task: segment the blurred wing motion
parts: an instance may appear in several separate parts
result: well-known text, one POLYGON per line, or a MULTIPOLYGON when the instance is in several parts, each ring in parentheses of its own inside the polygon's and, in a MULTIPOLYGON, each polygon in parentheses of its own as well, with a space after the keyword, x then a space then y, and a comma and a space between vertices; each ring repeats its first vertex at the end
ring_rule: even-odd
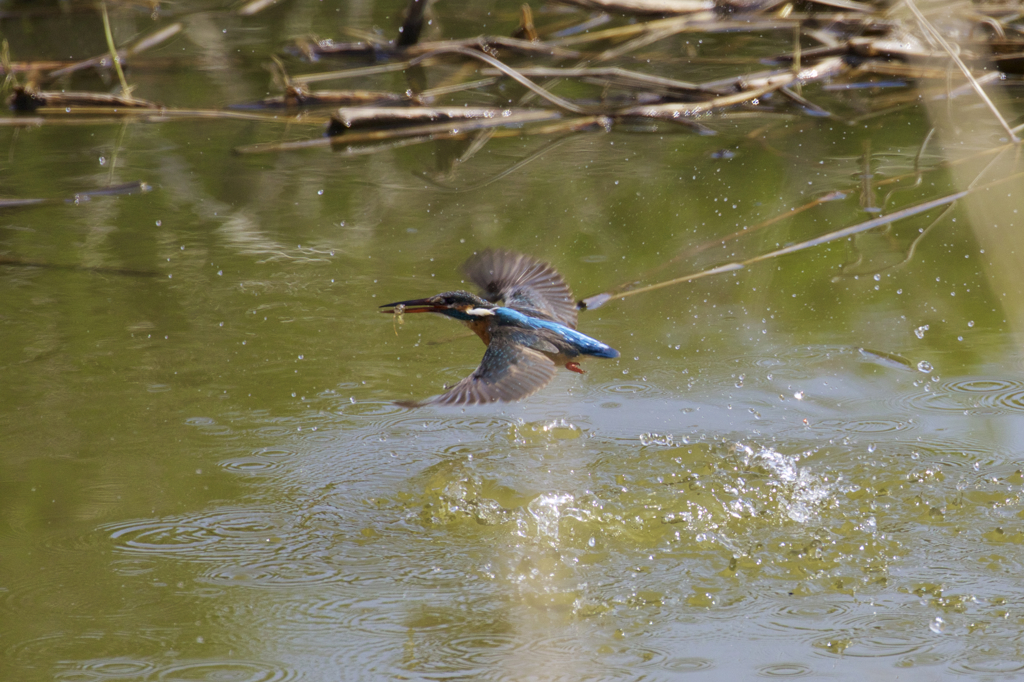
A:
POLYGON ((471 258, 462 267, 467 277, 483 290, 482 296, 493 303, 504 299, 504 305, 528 315, 557 322, 575 330, 577 323, 577 308, 570 289, 560 274, 549 265, 524 255, 500 250, 485 250, 471 258))
POLYGON ((545 348, 549 345, 535 334, 526 331, 499 327, 492 331, 491 341, 479 367, 471 374, 442 395, 422 401, 401 402, 397 404, 406 407, 417 407, 430 404, 447 405, 467 405, 484 404, 499 401, 516 401, 531 395, 547 384, 556 373, 556 367, 552 360, 531 346, 545 348))

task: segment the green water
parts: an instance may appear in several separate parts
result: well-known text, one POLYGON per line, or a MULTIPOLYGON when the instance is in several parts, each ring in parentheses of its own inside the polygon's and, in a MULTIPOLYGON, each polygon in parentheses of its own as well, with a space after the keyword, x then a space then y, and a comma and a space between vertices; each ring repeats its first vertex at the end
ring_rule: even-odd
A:
MULTIPOLYGON (((1024 498, 1024 373, 1019 180, 973 194, 927 233, 938 211, 870 233, 706 279, 645 293, 581 313, 579 329, 621 350, 621 359, 588 362, 585 376, 565 372, 526 402, 488 407, 404 410, 392 401, 432 396, 474 369, 484 347, 439 316, 379 316, 377 305, 463 286, 458 266, 477 249, 502 246, 553 263, 581 298, 636 279, 651 283, 765 252, 872 218, 859 199, 866 142, 876 181, 911 172, 911 178, 873 191, 876 206, 897 186, 886 211, 949 194, 973 182, 993 156, 925 174, 914 188, 915 155, 932 124, 941 128, 924 159, 961 158, 998 144, 1000 131, 975 99, 962 97, 952 126, 945 101, 853 124, 790 113, 712 118, 718 136, 627 128, 571 136, 500 178, 552 138, 495 139, 462 164, 460 142, 437 142, 361 155, 318 149, 248 157, 232 153, 237 145, 318 136, 320 127, 236 121, 106 121, 0 127, 5 198, 65 198, 97 187, 142 181, 152 192, 0 210, 0 255, 21 265, 0 265, 0 675, 11 680, 726 679, 806 675, 842 679, 1012 678, 1024 668, 1024 498), (724 244, 715 241, 834 191, 849 195, 724 244), (711 247, 652 273, 682 252, 711 247)), ((343 27, 392 32, 397 5, 291 1, 246 20, 214 2, 112 13, 118 41, 178 19, 184 32, 129 73, 141 96, 184 108, 258 100, 273 88, 263 63, 297 33, 340 36, 343 27)), ((105 50, 100 19, 53 5, 51 11, 0 22, 16 60, 90 57, 105 50)), ((434 27, 445 36, 509 32, 516 24, 516 3, 482 3, 465 16, 439 2, 434 27)), ((1012 121, 1020 117, 1019 88, 993 89, 1012 121)), ((1021 170, 1012 155, 986 171, 979 185, 1021 170)), ((805 88, 804 95, 839 109, 849 95, 805 88)), ((100 76, 87 71, 65 87, 104 89, 100 76)), ((292 72, 338 67, 290 61, 292 72)))

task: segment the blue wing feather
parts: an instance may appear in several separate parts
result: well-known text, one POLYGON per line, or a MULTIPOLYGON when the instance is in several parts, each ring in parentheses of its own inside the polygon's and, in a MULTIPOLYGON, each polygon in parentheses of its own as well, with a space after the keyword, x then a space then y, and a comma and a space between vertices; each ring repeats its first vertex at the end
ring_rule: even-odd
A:
POLYGON ((543 330, 569 345, 580 354, 606 358, 616 358, 620 355, 617 350, 599 341, 566 326, 552 321, 531 317, 511 308, 499 307, 494 310, 495 316, 499 324, 526 329, 537 330, 543 330))

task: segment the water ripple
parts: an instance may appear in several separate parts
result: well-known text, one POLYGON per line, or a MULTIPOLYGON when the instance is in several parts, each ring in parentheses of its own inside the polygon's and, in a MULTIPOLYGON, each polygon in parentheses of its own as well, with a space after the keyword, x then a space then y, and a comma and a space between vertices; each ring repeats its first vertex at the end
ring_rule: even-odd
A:
POLYGON ((680 658, 671 658, 666 661, 664 666, 666 670, 683 673, 687 673, 698 672, 711 669, 715 665, 713 660, 696 657, 684 657, 680 658))
POLYGON ((604 385, 600 387, 602 392, 614 395, 630 394, 633 395, 641 395, 654 392, 655 388, 651 384, 640 382, 617 382, 604 385))
POLYGON ((798 677, 807 676, 813 674, 814 670, 805 664, 797 663, 779 663, 762 666, 756 669, 759 676, 775 678, 780 677, 798 677))
POLYGON ((853 420, 827 419, 813 422, 813 428, 847 433, 866 434, 893 433, 913 428, 913 425, 906 421, 878 417, 872 418, 853 420))
POLYGON ((1017 656, 1011 656, 987 655, 983 653, 975 653, 966 656, 963 660, 954 663, 950 668, 952 672, 973 675, 997 675, 1002 676, 1022 673, 1024 669, 1024 662, 1017 656))
POLYGON ((257 454, 220 461, 219 466, 227 470, 238 474, 249 475, 260 475, 270 473, 282 467, 284 457, 291 456, 292 452, 287 455, 281 456, 277 458, 263 454, 257 454))
POLYGON ((835 596, 830 600, 822 600, 797 597, 797 601, 770 607, 758 621, 759 627, 770 632, 769 637, 783 636, 806 645, 815 644, 822 634, 844 619, 850 608, 848 604, 835 601, 835 596))
POLYGON ((488 668, 508 660, 519 649, 524 647, 526 643, 523 638, 511 628, 504 631, 493 630, 456 636, 441 642, 437 652, 447 660, 456 660, 472 666, 488 668))
POLYGON ((978 416, 1024 412, 1024 380, 984 377, 960 378, 959 379, 930 385, 934 389, 895 397, 888 402, 902 413, 916 411, 940 413, 953 413, 978 416))
MULTIPOLYGON (((1018 458, 1009 454, 1003 455, 992 450, 991 446, 966 434, 957 434, 956 440, 936 440, 923 437, 905 442, 897 441, 885 446, 885 451, 909 452, 913 456, 919 456, 923 463, 936 462, 960 469, 973 469, 976 464, 985 467, 1004 465, 1017 465, 1018 458)), ((879 452, 884 451, 879 447, 879 452)))
POLYGON ((186 682, 190 680, 214 680, 218 682, 288 682, 299 677, 294 669, 284 668, 271 663, 251 661, 205 659, 200 661, 182 662, 162 668, 156 672, 156 679, 169 682, 186 682))
MULTIPOLYGON (((100 526, 100 530, 107 533, 122 552, 141 552, 151 556, 162 555, 193 555, 196 559, 216 560, 228 557, 249 558, 253 552, 263 550, 268 546, 276 546, 278 538, 285 537, 295 540, 296 533, 270 512, 243 508, 233 509, 229 508, 194 517, 137 520, 100 526)), ((298 549, 294 543, 289 542, 289 552, 298 549)))
POLYGON ((942 389, 957 395, 964 395, 979 398, 982 407, 996 407, 1003 408, 1009 411, 1024 411, 1024 381, 1014 379, 974 378, 947 382, 941 385, 942 389))
POLYGON ((392 402, 378 401, 367 401, 352 403, 339 401, 336 409, 338 413, 347 416, 371 417, 392 416, 404 414, 409 414, 409 410, 392 402))
MULTIPOLYGON (((112 665, 111 670, 124 670, 137 667, 141 670, 154 670, 156 666, 145 660, 129 659, 118 654, 122 652, 142 649, 163 650, 166 645, 161 639, 149 633, 137 631, 112 631, 97 630, 77 635, 59 631, 40 637, 20 641, 4 647, 1 657, 5 664, 18 663, 37 665, 39 661, 73 661, 85 658, 85 666, 99 665, 100 670, 108 663, 112 665), (81 656, 87 652, 88 658, 81 656)), ((76 663, 72 665, 76 671, 80 664, 76 663)))
POLYGON ((293 557, 281 557, 273 560, 251 561, 223 565, 207 570, 199 576, 198 581, 218 585, 279 586, 330 582, 337 577, 338 571, 323 561, 307 560, 298 560, 293 557))
POLYGON ((258 440, 269 442, 276 442, 294 436, 295 432, 295 427, 281 424, 270 424, 254 429, 253 434, 258 440))
POLYGON ((126 576, 140 576, 149 574, 158 569, 160 565, 155 558, 143 557, 135 557, 115 560, 110 562, 110 567, 113 572, 119 575, 126 576))
MULTIPOLYGON (((845 642, 838 647, 823 640, 815 641, 815 648, 848 657, 883 657, 915 655, 930 651, 933 644, 934 634, 928 629, 927 624, 915 618, 895 613, 891 614, 875 613, 861 613, 837 622, 836 626, 843 634, 837 640, 845 642)), ((831 643, 835 642, 837 638, 832 638, 831 643)))
POLYGON ((117 657, 118 658, 96 659, 82 662, 69 666, 61 666, 60 670, 56 672, 55 679, 73 681, 131 680, 146 679, 155 672, 157 666, 151 661, 117 657))
MULTIPOLYGON (((810 619, 830 618, 841 617, 849 611, 849 604, 833 601, 822 601, 806 599, 802 599, 794 603, 786 603, 778 606, 774 612, 781 618, 791 618, 803 624, 810 619)), ((791 627, 788 623, 780 625, 785 628, 791 627)))

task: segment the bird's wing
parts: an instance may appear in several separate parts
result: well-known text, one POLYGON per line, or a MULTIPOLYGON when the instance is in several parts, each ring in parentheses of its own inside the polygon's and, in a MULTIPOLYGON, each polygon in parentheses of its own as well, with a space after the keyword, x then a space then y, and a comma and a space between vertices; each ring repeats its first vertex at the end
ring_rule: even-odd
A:
POLYGON ((559 273, 551 266, 525 255, 503 250, 485 250, 469 259, 462 267, 467 277, 483 289, 483 297, 493 302, 503 298, 506 306, 532 316, 553 320, 574 329, 577 323, 577 308, 570 289, 559 273))
POLYGON ((552 360, 542 353, 528 346, 536 345, 544 346, 544 342, 531 332, 500 327, 492 332, 491 341, 479 367, 471 374, 442 395, 419 402, 403 402, 398 404, 407 407, 417 407, 429 404, 448 405, 469 405, 514 401, 527 397, 546 385, 556 373, 556 368, 552 360))

